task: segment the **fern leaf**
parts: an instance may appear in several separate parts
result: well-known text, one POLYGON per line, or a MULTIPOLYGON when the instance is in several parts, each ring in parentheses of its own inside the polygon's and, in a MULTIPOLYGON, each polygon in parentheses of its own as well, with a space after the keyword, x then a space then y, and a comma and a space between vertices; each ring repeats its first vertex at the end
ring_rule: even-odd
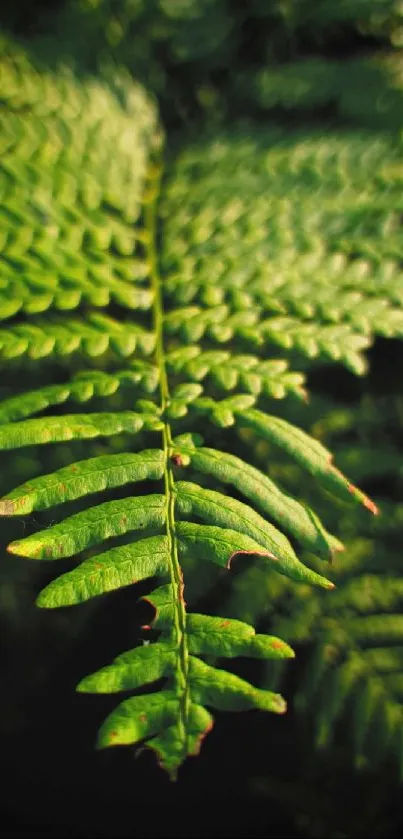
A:
MULTIPOLYGON (((46 384, 24 393, 10 386, 0 410, 0 449, 10 451, 32 446, 126 435, 127 451, 74 461, 73 449, 65 455, 72 463, 10 490, 0 502, 0 516, 17 516, 89 497, 89 506, 49 527, 9 546, 10 553, 43 560, 74 557, 91 548, 78 565, 50 582, 39 595, 37 603, 45 608, 74 605, 144 580, 149 581, 157 641, 127 652, 112 665, 81 681, 79 690, 100 692, 149 687, 149 692, 126 700, 105 721, 99 736, 100 746, 146 742, 173 778, 187 755, 196 754, 213 720, 207 708, 226 710, 260 709, 281 714, 287 709, 283 698, 273 691, 259 689, 224 669, 207 664, 199 655, 248 656, 283 660, 293 656, 290 646, 275 636, 258 635, 245 623, 187 612, 185 569, 206 561, 228 569, 234 556, 247 554, 291 579, 330 589, 334 584, 301 562, 286 538, 272 525, 272 520, 312 551, 327 557, 343 547, 308 506, 284 492, 263 472, 189 434, 201 421, 209 444, 215 424, 222 428, 237 423, 251 427, 293 456, 326 485, 357 498, 374 512, 374 505, 336 472, 324 447, 297 428, 267 413, 266 399, 301 393, 302 375, 291 371, 283 359, 265 357, 272 313, 299 321, 277 290, 266 285, 267 246, 272 253, 273 265, 285 241, 285 220, 283 163, 270 173, 270 202, 262 199, 268 165, 257 152, 258 172, 246 177, 247 184, 231 183, 229 206, 205 207, 209 178, 199 192, 191 182, 192 151, 173 164, 160 208, 162 135, 154 106, 139 85, 118 79, 107 83, 87 79, 81 82, 68 70, 52 73, 35 66, 24 51, 10 44, 0 61, 5 82, 4 211, 0 222, 4 240, 0 298, 0 318, 13 320, 0 334, 3 363, 27 354, 34 369, 41 358, 63 356, 63 378, 46 384), (158 491, 109 500, 91 506, 90 494, 149 480, 164 480, 158 491), (221 278, 214 251, 218 217, 220 260, 239 269, 225 272, 224 295, 211 284, 221 278), (236 195, 247 196, 252 228, 236 229, 243 212, 236 195), (64 413, 67 402, 89 403, 94 398, 95 411, 64 413), (198 487, 198 472, 212 477, 218 490, 198 487), (270 213, 275 219, 270 241, 259 246, 270 213), (222 484, 235 488, 251 505, 220 492, 222 484), (75 351, 80 351, 81 374, 69 376, 75 351), (209 240, 209 280, 200 253, 209 240), (128 541, 103 551, 103 544, 115 536, 128 541), (165 225, 161 255, 157 253, 159 221, 165 225), (192 236, 183 223, 183 194, 192 236), (189 240, 195 253, 181 265, 189 240), (177 479, 187 467, 193 481, 177 479), (264 299, 264 291, 278 298, 278 305, 264 299), (253 266, 248 249, 257 247, 253 266), (216 392, 231 391, 221 402, 216 392), (244 352, 244 345, 254 345, 254 353, 244 352), (116 371, 116 356, 126 360, 116 371)), ((344 322, 326 328, 319 321, 290 341, 310 356, 327 345, 329 353, 358 364, 358 351, 367 338, 344 322)), ((227 147, 203 145, 202 160, 219 162, 219 196, 226 203, 232 165, 245 141, 236 134, 227 147)), ((333 219, 315 222, 311 199, 307 200, 314 247, 333 219)))
POLYGON ((12 542, 8 547, 9 552, 26 557, 38 559, 55 559, 72 556, 106 540, 135 530, 163 525, 166 517, 166 509, 165 495, 152 495, 107 502, 67 518, 61 523, 49 528, 39 537, 35 534, 24 539, 12 542))
POLYGON ((158 385, 158 371, 154 365, 141 361, 133 361, 129 368, 109 374, 98 371, 86 371, 76 376, 64 385, 52 385, 39 390, 24 393, 18 396, 3 400, 0 407, 0 423, 7 423, 14 420, 25 419, 49 407, 62 404, 69 400, 82 403, 90 400, 95 397, 103 397, 112 395, 121 387, 139 385, 147 393, 154 392, 158 385))
POLYGON ((128 411, 115 414, 111 413, 67 415, 63 417, 48 417, 45 423, 42 419, 28 419, 21 423, 6 423, 0 427, 0 449, 6 450, 19 448, 25 446, 77 439, 89 439, 100 436, 108 436, 125 432, 131 434, 135 434, 144 427, 156 429, 162 428, 162 424, 154 414, 140 414, 128 411))
POLYGON ((164 455, 162 450, 144 450, 139 453, 128 453, 102 456, 74 463, 55 472, 32 480, 11 492, 0 501, 0 515, 26 515, 36 510, 47 509, 55 505, 80 498, 90 494, 134 482, 162 478, 164 473, 164 455))
POLYGON ((110 348, 120 357, 131 356, 138 349, 144 355, 148 355, 154 350, 154 336, 142 327, 129 322, 121 323, 103 315, 93 313, 85 319, 53 318, 49 321, 36 320, 28 324, 18 324, 9 326, 6 330, 0 330, 0 357, 11 359, 27 355, 34 360, 52 356, 68 356, 81 350, 85 355, 95 358, 103 354, 110 348))
POLYGON ((112 664, 83 679, 76 688, 79 692, 112 693, 127 690, 133 690, 144 685, 149 684, 163 677, 175 661, 175 649, 174 644, 160 641, 147 646, 141 646, 120 655, 116 658, 112 664))
POLYGON ((194 654, 198 654, 231 657, 243 655, 259 658, 269 658, 294 657, 294 653, 290 647, 278 638, 265 635, 256 634, 252 627, 240 621, 202 615, 192 613, 187 616, 187 623, 189 630, 189 651, 194 654))
POLYGON ((348 497, 347 493, 351 494, 356 500, 368 508, 372 513, 377 514, 378 510, 375 504, 369 499, 357 488, 352 485, 331 463, 331 453, 324 448, 322 444, 313 439, 300 429, 293 427, 280 418, 268 416, 259 411, 248 410, 241 413, 240 418, 241 423, 257 430, 260 435, 281 446, 308 470, 320 479, 325 486, 343 497, 348 497))
POLYGON ((270 711, 281 714, 286 711, 286 704, 282 697, 270 691, 266 691, 255 688, 234 674, 217 669, 196 658, 190 657, 190 680, 192 693, 198 703, 211 706, 220 710, 246 710, 254 708, 270 711))
MULTIPOLYGON (((287 658, 294 657, 294 653, 289 646, 276 637, 256 635, 252 627, 239 621, 194 614, 188 614, 187 621, 189 636, 189 652, 193 654, 215 655, 229 657, 244 655, 260 658, 287 658)), ((172 643, 159 641, 147 646, 139 647, 118 656, 111 665, 83 679, 78 686, 78 691, 87 692, 108 693, 135 689, 163 677, 175 665, 175 649, 172 643)))
MULTIPOLYGON (((177 482, 176 486, 177 506, 179 511, 186 514, 193 514, 210 523, 216 523, 220 525, 220 529, 240 532, 251 538, 259 546, 267 551, 267 555, 278 563, 277 567, 280 572, 284 568, 284 573, 294 580, 310 582, 330 589, 333 585, 323 577, 313 572, 299 561, 287 539, 275 528, 267 522, 250 507, 232 498, 216 492, 202 489, 195 484, 184 482, 177 482)), ((245 553, 248 549, 236 550, 236 553, 245 553)))
MULTIPOLYGON (((107 719, 100 730, 98 742, 100 746, 121 745, 129 745, 146 739, 148 740, 162 729, 168 728, 176 723, 177 703, 174 692, 163 691, 150 696, 137 696, 123 702, 107 719)), ((180 744, 180 732, 178 738, 180 744)))
POLYGON ((226 391, 233 390, 240 386, 248 392, 256 395, 261 393, 273 398, 281 399, 289 392, 305 400, 306 392, 303 386, 304 378, 302 374, 289 371, 287 363, 284 359, 274 359, 261 361, 254 355, 232 355, 227 352, 215 350, 202 352, 200 346, 195 345, 174 350, 167 355, 167 365, 170 370, 188 375, 191 380, 203 381, 207 375, 217 389, 226 391))
POLYGON ((224 567, 228 567, 231 560, 239 553, 259 554, 275 560, 275 556, 269 552, 260 550, 262 546, 246 535, 226 528, 195 524, 190 522, 178 522, 176 529, 178 534, 179 550, 184 556, 197 552, 202 557, 224 567))
POLYGON ((235 456, 209 448, 195 446, 190 438, 179 438, 175 441, 175 449, 190 462, 197 470, 211 475, 220 481, 231 484, 258 507, 263 513, 274 519, 315 553, 328 555, 333 551, 342 549, 341 543, 327 532, 313 511, 281 491, 278 486, 260 471, 235 456))
POLYGON ((60 606, 68 606, 83 602, 95 596, 124 587, 157 574, 167 575, 169 564, 168 544, 166 537, 158 536, 144 539, 139 542, 112 549, 85 561, 77 568, 52 581, 40 594, 37 600, 38 605, 47 608, 54 608, 60 606))

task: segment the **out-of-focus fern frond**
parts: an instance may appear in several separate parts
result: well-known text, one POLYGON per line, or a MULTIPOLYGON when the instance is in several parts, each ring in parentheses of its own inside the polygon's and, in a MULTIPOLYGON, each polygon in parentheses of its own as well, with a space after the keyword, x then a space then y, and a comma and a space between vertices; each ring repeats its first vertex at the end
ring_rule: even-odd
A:
MULTIPOLYGON (((20 312, 30 315, 53 309, 60 311, 72 310, 84 305, 102 308, 113 302, 132 310, 148 310, 152 304, 152 295, 146 286, 148 268, 143 257, 141 214, 144 203, 145 182, 150 151, 158 145, 160 138, 155 109, 140 87, 116 80, 117 95, 106 85, 93 79, 81 83, 67 70, 58 74, 38 71, 21 51, 14 50, 3 36, 0 46, 2 56, 0 81, 2 109, 1 166, 0 319, 8 319, 20 312), (136 152, 136 163, 133 167, 133 148, 136 152)), ((12 327, 9 342, 13 343, 12 327)), ((5 335, 0 344, 7 343, 5 335)))
POLYGON ((172 310, 167 316, 168 331, 187 340, 205 335, 217 345, 237 340, 239 345, 264 349, 274 345, 298 355, 342 362, 357 374, 366 370, 362 352, 376 335, 399 336, 403 335, 403 277, 399 261, 403 239, 400 229, 400 200, 403 159, 401 143, 385 134, 349 131, 324 133, 273 129, 254 132, 240 129, 183 150, 172 168, 161 211, 166 218, 163 257, 164 269, 171 274, 166 284, 172 310), (178 300, 185 305, 176 310, 178 300))
POLYGON ((396 130, 402 127, 403 117, 403 56, 400 51, 364 59, 356 58, 333 61, 325 57, 303 58, 299 61, 270 64, 257 70, 240 72, 233 80, 233 94, 248 106, 251 102, 264 111, 277 109, 302 115, 324 109, 333 114, 337 119, 370 127, 396 130))
MULTIPOLYGON (((226 610, 229 615, 266 625, 300 650, 304 648, 307 662, 297 687, 296 704, 305 721, 310 721, 316 745, 324 747, 337 738, 349 746, 357 766, 379 763, 383 758, 393 756, 402 771, 403 694, 402 689, 403 644, 401 531, 403 504, 379 498, 382 515, 367 527, 358 510, 351 515, 342 501, 332 507, 331 517, 344 535, 345 551, 339 554, 329 575, 336 585, 336 591, 330 600, 304 586, 292 589, 286 578, 263 577, 257 565, 237 578, 227 598, 226 610), (252 604, 251 591, 259 591, 259 596, 252 604)), ((392 437, 389 428, 398 428, 401 403, 400 397, 371 400, 367 395, 360 405, 328 407, 331 402, 314 398, 309 410, 312 418, 323 412, 322 418, 309 425, 310 431, 337 451, 337 459, 356 479, 365 483, 370 480, 402 481, 396 466, 402 460, 397 432, 392 437)), ((273 452, 255 441, 255 462, 262 466, 269 455, 273 473, 291 492, 301 475, 273 452)), ((266 684, 272 689, 281 689, 285 675, 281 663, 268 667, 266 684)), ((320 510, 324 501, 307 487, 308 498, 320 510)), ((305 560, 314 570, 319 567, 313 556, 306 555, 305 560)))

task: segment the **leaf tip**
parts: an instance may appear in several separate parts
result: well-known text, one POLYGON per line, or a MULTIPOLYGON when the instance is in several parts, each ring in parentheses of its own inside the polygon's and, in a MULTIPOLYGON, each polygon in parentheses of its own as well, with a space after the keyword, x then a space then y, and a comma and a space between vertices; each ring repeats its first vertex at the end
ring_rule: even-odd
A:
POLYGON ((287 703, 285 699, 279 694, 275 694, 273 697, 272 711, 280 715, 284 715, 287 711, 287 703))
POLYGON ((8 553, 13 554, 17 554, 19 553, 18 548, 18 542, 16 541, 17 542, 12 542, 8 545, 6 549, 8 553))
POLYGON ((331 473, 336 477, 338 481, 342 481, 351 495, 372 513, 375 515, 379 515, 379 510, 376 504, 357 487, 346 479, 342 472, 332 464, 331 467, 331 473))
POLYGON ((81 693, 89 693, 93 692, 91 689, 91 676, 84 676, 76 686, 75 691, 81 693))
MULTIPOLYGON (((32 558, 36 559, 41 558, 42 543, 33 541, 28 542, 27 540, 16 540, 7 545, 7 552, 27 558, 31 559, 32 558)), ((47 558, 51 555, 52 551, 48 549, 45 554, 47 558)))
POLYGON ((289 658, 295 658, 296 654, 294 650, 285 642, 280 639, 275 639, 272 643, 272 648, 279 651, 284 657, 289 658))
POLYGON ((40 592, 37 597, 35 603, 40 608, 55 608, 60 604, 55 603, 48 590, 49 586, 48 586, 40 592))
POLYGON ((16 506, 15 502, 11 500, 4 499, 0 501, 0 515, 7 516, 14 515, 16 511, 16 506))
POLYGON ((378 516, 380 513, 380 511, 376 504, 370 499, 366 496, 363 501, 363 504, 373 515, 378 516))
POLYGON ((345 551, 345 549, 346 549, 344 544, 340 542, 336 543, 338 544, 333 545, 332 550, 332 552, 336 553, 340 553, 345 551))
POLYGON ((104 732, 101 730, 95 744, 96 749, 99 750, 111 746, 118 745, 117 739, 119 735, 119 732, 115 730, 104 732))

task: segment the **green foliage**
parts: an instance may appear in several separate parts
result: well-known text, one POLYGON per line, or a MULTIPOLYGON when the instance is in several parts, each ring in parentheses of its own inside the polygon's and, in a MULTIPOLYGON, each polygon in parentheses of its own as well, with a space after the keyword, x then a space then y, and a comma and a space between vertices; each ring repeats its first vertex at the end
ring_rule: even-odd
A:
MULTIPOLYGON (((283 151, 278 132, 258 133, 248 141, 255 161, 263 145, 278 162, 278 182, 267 165, 235 172, 246 141, 241 132, 179 155, 162 190, 161 214, 157 206, 161 173, 161 132, 153 105, 140 87, 118 78, 108 83, 37 68, 23 51, 4 40, 2 57, 4 132, 2 319, 10 321, 7 357, 28 354, 32 363, 51 353, 63 356, 63 380, 27 392, 9 384, 0 411, 0 448, 10 451, 71 441, 67 464, 7 492, 0 503, 2 516, 19 516, 82 499, 83 505, 92 494, 142 481, 163 481, 156 491, 116 497, 81 509, 40 532, 11 542, 9 551, 33 559, 55 560, 80 555, 81 563, 49 583, 37 597, 41 607, 69 606, 147 580, 153 613, 151 644, 124 653, 110 666, 80 682, 80 690, 95 692, 146 688, 150 691, 127 699, 108 717, 100 732, 100 746, 146 742, 173 779, 186 756, 196 754, 213 721, 208 709, 286 711, 285 700, 273 691, 259 689, 225 669, 202 660, 204 656, 233 657, 239 655, 281 660, 294 654, 278 637, 257 635, 248 623, 188 612, 184 597, 188 575, 197 581, 204 561, 225 570, 237 556, 257 557, 262 565, 296 581, 333 589, 333 583, 301 561, 283 533, 259 514, 268 515, 298 543, 328 558, 342 546, 308 506, 279 487, 264 472, 215 447, 216 429, 244 428, 281 448, 328 490, 377 512, 375 505, 340 474, 326 448, 293 424, 273 415, 268 397, 301 396, 302 375, 290 372, 284 359, 271 359, 269 338, 275 343, 270 303, 259 277, 245 288, 252 246, 257 267, 265 260, 266 210, 256 193, 262 173, 270 171, 268 213, 280 217, 271 247, 274 257, 286 243, 295 258, 299 245, 283 225, 291 208, 285 199, 284 218, 275 203, 290 185, 289 154, 295 155, 294 137, 283 151), (76 460, 75 445, 102 437, 118 440, 119 451, 76 460), (221 244, 224 302, 213 282, 222 277, 214 248, 221 244), (68 363, 78 349, 85 369, 77 375, 68 363), (225 494, 224 486, 230 484, 249 504, 225 494), (70 413, 70 401, 86 403, 82 413, 70 413), (236 223, 244 214, 242 199, 252 208, 239 229, 236 223), (126 357, 126 367, 116 370, 116 354, 126 357), (163 221, 162 254, 158 252, 159 222, 163 221), (215 343, 226 343, 224 357, 216 354, 215 343), (254 346, 254 353, 242 354, 242 342, 254 346), (214 236, 217 216, 227 225, 214 236), (77 308, 76 320, 59 312, 77 308), (239 265, 238 278, 226 265, 239 265), (202 171, 213 163, 211 179, 202 171), (104 551, 105 540, 119 541, 104 551), (235 392, 220 400, 222 390, 235 392), (203 481, 213 477, 213 489, 203 481)), ((359 370, 362 362, 356 350, 367 344, 373 321, 360 328, 345 312, 345 283, 340 281, 339 333, 330 334, 322 322, 320 296, 311 316, 318 346, 334 346, 329 352, 359 370)), ((369 138, 329 138, 329 156, 350 150, 357 181, 345 197, 348 209, 355 206, 356 191, 372 171, 361 156, 369 138)), ((333 204, 340 208, 338 173, 324 186, 320 212, 315 213, 303 186, 316 244, 328 236, 333 204)), ((383 137, 369 145, 371 168, 377 160, 392 168, 399 159, 399 146, 383 137)), ((304 314, 275 288, 280 307, 295 324, 296 344, 304 349, 304 314)), ((383 289, 386 328, 399 334, 399 316, 383 289)), ((375 229, 384 224, 386 211, 376 178, 367 190, 378 202, 375 229)), ((310 186, 315 139, 307 163, 303 151, 296 154, 310 186)), ((348 239, 350 216, 342 229, 333 231, 335 251, 348 239)), ((381 308, 377 272, 372 277, 376 312, 381 308)), ((352 277, 364 270, 352 259, 352 277)), ((291 302, 300 294, 290 289, 291 302)))
POLYGON ((403 9, 399 0, 376 0, 375 4, 372 0, 344 0, 336 4, 329 0, 316 0, 312 3, 307 0, 291 0, 291 3, 277 3, 282 8, 284 17, 288 18, 294 31, 298 28, 315 24, 315 36, 321 38, 326 30, 332 32, 333 27, 348 24, 362 33, 380 37, 381 39, 390 40, 394 45, 401 46, 401 27, 403 15, 403 9))
POLYGON ((48 5, 43 13, 36 17, 27 7, 26 0, 19 0, 6 15, 6 23, 18 32, 25 30, 31 42, 47 62, 57 65, 72 57, 80 72, 104 72, 106 65, 123 66, 158 96, 167 128, 192 124, 196 115, 213 124, 222 124, 228 116, 251 115, 260 118, 263 111, 315 115, 318 109, 328 117, 375 127, 401 128, 402 101, 400 49, 403 43, 402 9, 400 0, 360 0, 337 3, 332 0, 251 0, 247 4, 234 0, 62 0, 48 5))
POLYGON ((161 93, 166 93, 170 83, 169 75, 184 65, 194 83, 201 83, 208 75, 238 63, 243 53, 245 27, 249 27, 255 36, 254 51, 263 64, 264 58, 289 59, 291 50, 298 53, 307 45, 326 52, 326 45, 352 32, 358 37, 372 36, 382 46, 400 47, 403 43, 402 28, 403 14, 400 0, 359 0, 336 3, 332 0, 253 0, 246 5, 230 0, 126 0, 67 0, 59 22, 60 29, 75 53, 80 52, 87 63, 105 55, 112 56, 133 71, 161 93), (92 46, 91 55, 86 54, 88 39, 92 46))
POLYGON ((92 313, 85 318, 77 319, 52 317, 52 320, 43 321, 38 319, 32 319, 29 323, 9 324, 6 329, 0 330, 0 356, 8 360, 26 355, 35 360, 47 357, 63 357, 82 351, 85 356, 97 357, 109 349, 119 356, 125 358, 131 355, 137 346, 142 354, 147 355, 151 353, 154 347, 154 336, 143 328, 127 321, 119 321, 98 313, 92 313))
POLYGON ((260 112, 280 110, 288 114, 294 111, 302 115, 316 111, 332 111, 338 121, 356 123, 374 128, 402 129, 403 88, 402 83, 402 56, 400 52, 365 57, 357 57, 334 60, 322 56, 304 57, 297 61, 268 65, 252 71, 248 69, 236 76, 233 85, 233 92, 247 108, 251 101, 260 112))
POLYGON ((162 263, 168 275, 166 286, 173 310, 168 316, 167 325, 172 334, 191 340, 205 334, 212 341, 223 344, 235 338, 246 347, 278 346, 281 352, 291 353, 292 362, 301 364, 301 356, 342 362, 355 373, 364 373, 366 366, 362 351, 376 335, 401 337, 403 328, 402 303, 403 286, 399 264, 402 242, 400 219, 402 148, 400 140, 384 132, 328 131, 324 139, 323 132, 278 128, 239 128, 183 149, 172 166, 161 208, 165 223, 162 263), (184 305, 174 308, 178 300, 184 305))
POLYGON ((317 598, 315 604, 294 604, 293 617, 289 622, 289 630, 282 633, 295 644, 292 628, 293 621, 299 624, 297 635, 312 639, 310 661, 300 683, 296 700, 299 710, 310 714, 314 706, 313 725, 316 744, 321 747, 327 745, 340 729, 340 721, 348 718, 347 729, 351 748, 358 766, 378 763, 391 754, 396 758, 402 774, 402 716, 401 665, 402 619, 400 615, 403 591, 398 567, 390 569, 385 565, 386 557, 375 543, 357 541, 349 546, 348 560, 341 560, 333 577, 337 585, 337 594, 330 607, 317 598))
MULTIPOLYGON (((329 517, 345 536, 345 553, 338 554, 328 575, 337 587, 330 598, 323 598, 320 591, 307 586, 291 587, 285 577, 273 581, 273 574, 264 576, 256 565, 237 580, 226 600, 226 612, 263 625, 267 624, 295 647, 297 654, 304 650, 305 664, 299 674, 294 703, 315 747, 323 749, 338 742, 348 749, 357 767, 375 767, 392 758, 402 778, 403 696, 402 689, 402 601, 403 595, 400 535, 403 505, 389 503, 381 496, 378 501, 383 515, 367 526, 357 508, 357 515, 336 499, 329 517), (242 603, 249 602, 253 591, 261 592, 254 605, 244 609, 242 603)), ((330 400, 313 399, 311 419, 305 418, 311 432, 331 445, 339 462, 349 469, 355 480, 366 481, 373 476, 391 482, 396 474, 400 486, 402 469, 395 470, 400 456, 399 433, 391 435, 390 428, 398 429, 401 410, 401 397, 376 399, 367 396, 355 406, 331 406, 330 400)), ((259 461, 262 467, 269 456, 274 475, 292 490, 300 481, 300 474, 256 440, 259 461)), ((285 683, 286 675, 280 663, 267 668, 265 685, 279 690, 285 683)), ((327 508, 327 499, 306 488, 309 496, 315 497, 318 510, 327 508)), ((319 563, 310 552, 302 557, 313 570, 319 569, 319 563)))
MULTIPOLYGON (((2 321, 21 313, 34 315, 48 311, 69 311, 84 306, 104 308, 112 301, 127 309, 148 310, 152 302, 150 291, 144 287, 148 269, 139 255, 141 232, 137 223, 141 213, 149 154, 161 142, 155 109, 140 87, 122 79, 116 79, 116 93, 105 85, 92 79, 81 83, 67 70, 57 75, 35 69, 21 50, 16 50, 3 38, 1 45, 1 95, 3 106, 2 143, 2 279, 0 295, 0 317, 2 321), (136 167, 132 165, 133 147, 136 151, 136 167)), ((51 352, 68 353, 85 342, 95 356, 111 342, 119 347, 119 325, 112 320, 97 318, 95 311, 88 322, 59 317, 49 323, 16 324, 0 336, 0 348, 7 358, 28 351, 34 358, 51 352)), ((128 350, 128 343, 123 341, 124 352, 128 350)))

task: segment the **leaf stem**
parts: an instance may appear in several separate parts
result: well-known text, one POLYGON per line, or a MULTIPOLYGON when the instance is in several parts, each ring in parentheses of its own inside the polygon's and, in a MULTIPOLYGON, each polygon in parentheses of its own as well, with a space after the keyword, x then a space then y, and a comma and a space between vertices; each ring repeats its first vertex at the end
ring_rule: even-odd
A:
POLYGON ((145 207, 145 222, 149 237, 146 246, 152 288, 154 293, 153 310, 154 331, 156 336, 155 359, 159 371, 161 407, 164 424, 162 432, 165 464, 164 471, 165 492, 167 503, 166 531, 169 545, 171 582, 174 594, 174 631, 179 652, 175 678, 180 697, 181 712, 180 719, 180 738, 183 744, 183 755, 187 755, 187 723, 190 706, 189 683, 189 659, 186 630, 186 611, 183 593, 184 588, 183 579, 178 553, 178 546, 175 528, 175 500, 174 477, 171 458, 173 453, 173 448, 170 424, 164 417, 170 402, 170 395, 165 356, 164 341, 163 289, 157 261, 157 205, 163 166, 157 164, 152 167, 149 177, 151 187, 150 198, 145 207))

